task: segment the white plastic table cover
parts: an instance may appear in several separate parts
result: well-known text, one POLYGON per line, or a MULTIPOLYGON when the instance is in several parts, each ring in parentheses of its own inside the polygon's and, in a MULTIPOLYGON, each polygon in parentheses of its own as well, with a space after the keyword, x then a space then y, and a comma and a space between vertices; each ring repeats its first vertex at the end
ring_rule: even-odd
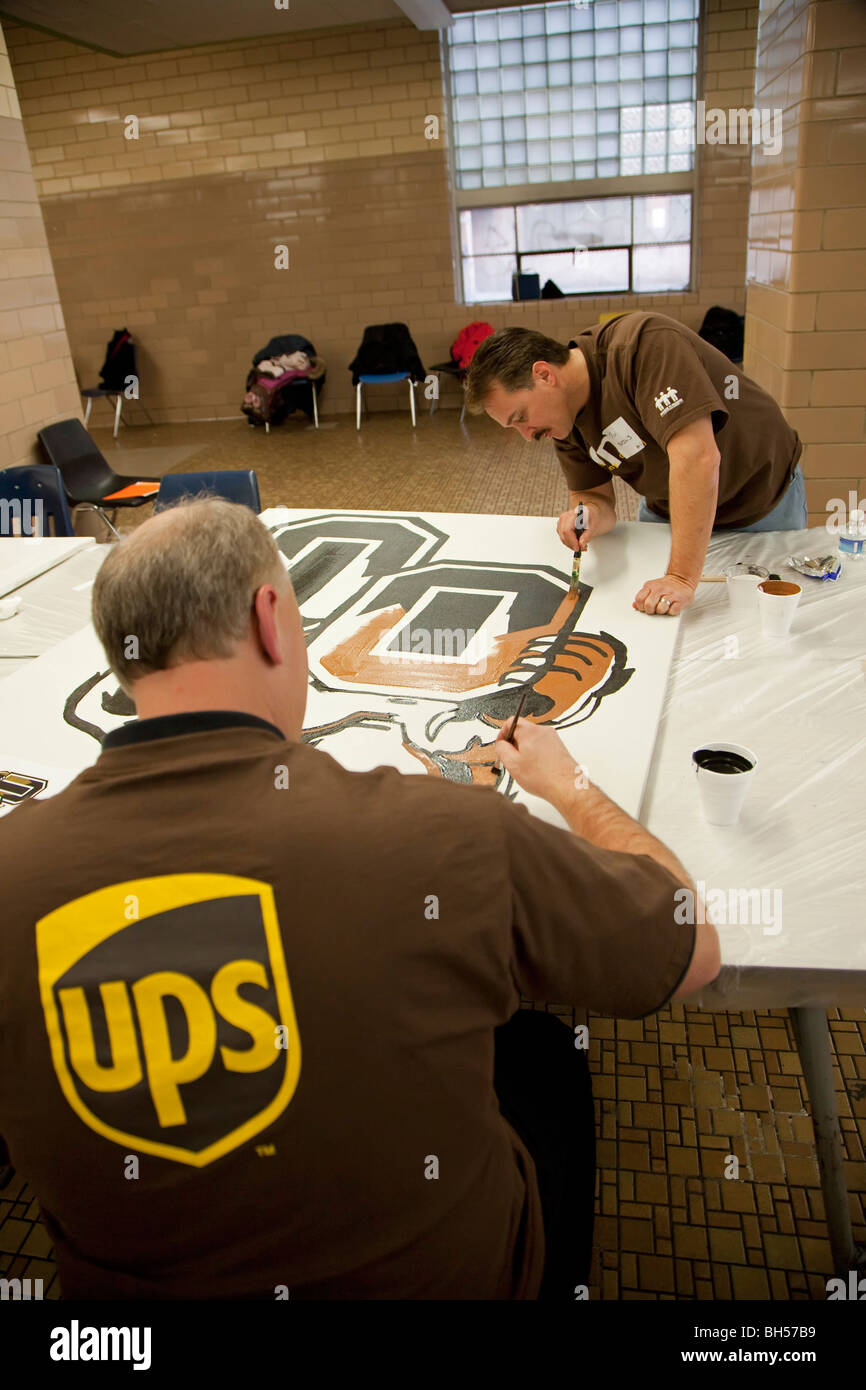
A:
POLYGON ((8 594, 78 552, 95 545, 94 537, 0 537, 0 597, 8 594))
MULTIPOLYGON (((20 601, 19 611, 13 617, 0 621, 0 679, 23 667, 90 622, 92 583, 110 547, 93 543, 92 538, 85 538, 85 548, 69 552, 59 564, 19 587, 10 596, 20 601)), ((20 541, 8 541, 10 545, 28 544, 20 541)))
POLYGON ((821 581, 800 576, 784 564, 787 554, 827 555, 835 552, 835 540, 822 528, 799 532, 738 533, 711 541, 703 572, 716 574, 735 561, 750 560, 801 584, 803 594, 788 638, 763 639, 757 612, 743 620, 729 604, 725 584, 702 584, 694 604, 684 613, 641 815, 642 822, 678 855, 695 880, 722 891, 723 914, 715 915, 724 968, 714 983, 686 1002, 708 1008, 866 1005, 866 561, 845 561, 838 581, 821 581), (757 755, 757 770, 739 822, 731 827, 711 826, 703 820, 691 753, 712 739, 743 743, 757 755), (740 894, 763 889, 765 897, 759 912, 753 894, 746 905, 740 894))

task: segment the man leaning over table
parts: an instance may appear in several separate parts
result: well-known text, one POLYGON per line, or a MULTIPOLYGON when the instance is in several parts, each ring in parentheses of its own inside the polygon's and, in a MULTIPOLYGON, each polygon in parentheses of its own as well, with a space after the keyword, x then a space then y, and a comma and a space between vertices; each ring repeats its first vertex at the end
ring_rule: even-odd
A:
POLYGON ((617 523, 612 476, 620 476, 642 494, 638 520, 671 523, 672 543, 666 574, 646 579, 632 605, 645 613, 675 616, 692 603, 712 532, 804 529, 807 524, 804 481, 799 464, 802 444, 775 401, 726 356, 681 323, 657 313, 632 312, 585 330, 566 345, 528 328, 502 328, 481 344, 474 356, 465 385, 467 410, 486 414, 505 428, 514 428, 528 441, 552 440, 569 489, 569 509, 558 518, 558 536, 570 550, 583 549, 617 523), (575 530, 578 506, 584 530, 578 541, 575 530))

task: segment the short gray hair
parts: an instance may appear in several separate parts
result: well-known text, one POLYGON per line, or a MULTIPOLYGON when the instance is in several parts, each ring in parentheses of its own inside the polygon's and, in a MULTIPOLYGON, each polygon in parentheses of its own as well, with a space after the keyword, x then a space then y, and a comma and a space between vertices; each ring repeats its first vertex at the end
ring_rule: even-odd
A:
POLYGON ((255 594, 263 584, 288 584, 287 574, 274 538, 250 508, 224 499, 195 497, 177 503, 113 546, 97 574, 92 597, 92 620, 112 669, 122 685, 130 688, 139 677, 192 661, 227 658, 248 633, 255 594))

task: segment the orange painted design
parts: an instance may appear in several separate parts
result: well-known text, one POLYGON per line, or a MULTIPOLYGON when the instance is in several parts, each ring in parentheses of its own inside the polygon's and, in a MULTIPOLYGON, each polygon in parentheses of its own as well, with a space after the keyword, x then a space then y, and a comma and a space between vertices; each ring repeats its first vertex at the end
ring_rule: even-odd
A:
MULTIPOLYGON (((573 613, 578 597, 570 598, 565 596, 548 624, 512 632, 497 638, 483 660, 471 665, 437 661, 435 656, 427 657, 413 653, 385 658, 371 652, 387 631, 396 628, 406 615, 401 606, 396 605, 382 611, 321 659, 322 667, 343 681, 367 685, 416 688, 449 694, 459 694, 496 684, 532 640, 539 638, 558 635, 573 613)), ((572 695, 569 706, 578 696, 572 695)))
MULTIPOLYGON (((539 677, 532 681, 534 691, 551 699, 553 703, 539 722, 548 723, 563 715, 592 689, 603 681, 615 659, 615 654, 609 643, 600 638, 575 634, 570 636, 564 649, 556 653, 551 669, 543 670, 539 677)), ((502 718, 482 713, 482 721, 500 728, 511 716, 502 718)), ((525 717, 532 719, 531 713, 525 717)))

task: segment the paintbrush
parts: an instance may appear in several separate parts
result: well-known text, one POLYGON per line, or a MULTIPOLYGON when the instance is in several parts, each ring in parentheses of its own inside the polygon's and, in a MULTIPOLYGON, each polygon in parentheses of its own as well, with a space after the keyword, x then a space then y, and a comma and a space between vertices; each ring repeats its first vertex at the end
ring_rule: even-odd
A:
MULTIPOLYGON (((515 728, 523 708, 529 689, 528 685, 523 691, 514 717, 511 723, 510 728, 505 740, 513 745, 515 728)), ((494 776, 498 777, 502 766, 498 762, 492 766, 490 770, 494 776)))
MULTIPOLYGON (((574 553, 571 583, 569 588, 568 595, 569 599, 573 599, 577 597, 579 592, 579 580, 580 564, 582 552, 578 546, 574 553)), ((575 534, 578 541, 582 535, 585 528, 575 525, 575 534)))
POLYGON ((515 715, 513 719, 508 733, 505 740, 513 744, 515 728, 523 708, 528 693, 529 687, 525 687, 522 695, 515 715))

